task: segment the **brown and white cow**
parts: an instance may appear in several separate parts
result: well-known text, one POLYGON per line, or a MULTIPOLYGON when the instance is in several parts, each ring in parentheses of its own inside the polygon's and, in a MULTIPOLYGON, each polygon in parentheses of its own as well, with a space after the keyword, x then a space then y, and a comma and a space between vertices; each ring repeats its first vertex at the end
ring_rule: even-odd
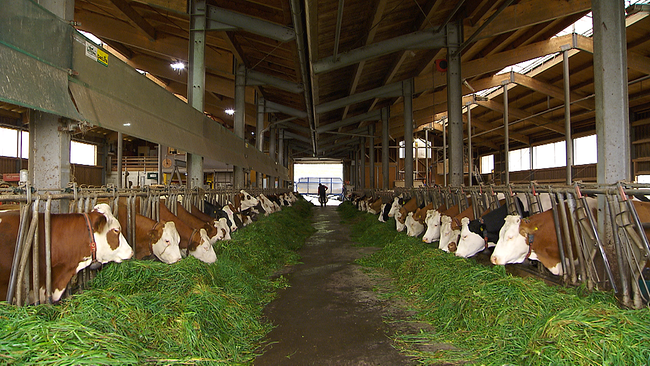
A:
POLYGON ((231 240, 230 231, 231 230, 227 222, 228 220, 225 218, 214 218, 204 213, 200 210, 196 206, 192 204, 190 213, 200 219, 206 222, 211 223, 217 230, 217 234, 216 236, 217 240, 231 240))
POLYGON ((423 233, 425 229, 425 221, 428 211, 433 210, 433 203, 429 203, 429 204, 421 208, 417 208, 415 212, 409 213, 405 221, 406 228, 408 236, 416 237, 423 233))
POLYGON ((460 239, 458 240, 457 249, 455 252, 456 256, 467 258, 472 257, 477 254, 477 253, 486 249, 490 246, 494 246, 494 243, 488 243, 485 238, 474 232, 470 231, 469 227, 470 219, 469 217, 462 217, 461 222, 460 239))
MULTIPOLYGON (((174 263, 182 259, 179 246, 180 240, 180 236, 173 221, 161 221, 158 222, 142 215, 136 213, 135 218, 135 243, 131 243, 135 246, 135 259, 142 259, 153 255, 161 261, 168 264, 174 263)), ((118 207, 118 219, 123 228, 125 227, 128 219, 127 208, 125 204, 120 204, 118 207)))
POLYGON ((526 259, 537 260, 541 262, 549 271, 555 275, 563 275, 563 267, 561 263, 560 256, 552 210, 548 210, 523 220, 519 215, 510 215, 506 217, 505 222, 499 234, 499 239, 491 257, 491 262, 496 265, 502 265, 514 263, 521 263, 526 259), (528 242, 532 237, 532 243, 528 242))
POLYGON ((396 223, 396 228, 398 232, 404 231, 405 227, 405 223, 408 213, 415 212, 418 207, 416 198, 414 197, 400 207, 398 211, 395 215, 396 223))
MULTIPOLYGON (((119 222, 112 214, 109 206, 105 204, 97 204, 89 214, 51 214, 51 252, 53 301, 59 301, 73 275, 92 264, 94 259, 97 263, 120 262, 132 257, 133 251, 122 234, 119 222)), ((20 218, 19 212, 13 211, 0 212, 0 299, 6 299, 7 290, 20 218)), ((45 248, 44 241, 45 235, 44 214, 39 214, 39 258, 45 258, 45 248)), ((41 286, 39 296, 41 302, 45 302, 45 260, 40 262, 40 282, 41 286)))
POLYGON ((452 221, 451 217, 445 215, 440 217, 440 232, 439 249, 440 249, 446 252, 454 253, 457 249, 457 245, 460 233, 460 230, 456 229, 452 229, 452 221))
POLYGON ((216 260, 216 254, 208 236, 202 225, 197 227, 190 227, 176 216, 162 203, 160 206, 160 219, 166 221, 173 221, 181 237, 180 246, 181 251, 187 255, 191 255, 204 262, 209 263, 214 263, 216 260))
POLYGON ((438 240, 441 240, 441 213, 437 210, 429 210, 426 215, 425 222, 426 226, 426 230, 424 235, 422 241, 427 243, 431 243, 438 240))
MULTIPOLYGON (((553 275, 564 275, 564 267, 561 262, 561 257, 555 227, 552 209, 522 219, 519 215, 507 215, 505 221, 499 232, 499 237, 491 258, 491 262, 496 265, 502 265, 522 262, 526 259, 537 260, 543 264, 553 275)), ((595 198, 587 197, 587 204, 590 208, 593 216, 597 216, 597 204, 595 198)), ((577 254, 577 250, 573 249, 574 258, 577 254)))

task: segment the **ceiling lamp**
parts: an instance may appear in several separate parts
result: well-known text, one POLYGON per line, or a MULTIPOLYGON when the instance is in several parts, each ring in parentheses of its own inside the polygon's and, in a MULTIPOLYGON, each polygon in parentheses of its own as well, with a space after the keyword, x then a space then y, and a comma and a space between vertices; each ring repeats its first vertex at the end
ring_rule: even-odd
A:
POLYGON ((170 64, 171 68, 176 71, 180 71, 184 69, 185 68, 185 64, 183 62, 177 61, 177 62, 170 64))

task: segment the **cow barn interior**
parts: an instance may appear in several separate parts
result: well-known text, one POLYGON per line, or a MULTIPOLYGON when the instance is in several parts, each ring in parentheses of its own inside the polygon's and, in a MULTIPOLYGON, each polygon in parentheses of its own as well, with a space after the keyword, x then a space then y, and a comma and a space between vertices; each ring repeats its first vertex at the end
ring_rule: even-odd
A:
MULTIPOLYGON (((560 288, 610 294, 618 308, 648 311, 650 245, 645 230, 650 219, 650 93, 650 3, 639 0, 0 0, 0 227, 3 237, 0 298, 15 306, 66 301, 83 292, 108 262, 111 269, 149 256, 171 268, 190 261, 214 266, 251 232, 267 218, 300 210, 301 194, 314 198, 314 213, 297 215, 323 223, 316 233, 295 234, 309 249, 314 238, 349 234, 330 228, 341 222, 333 202, 343 201, 382 225, 444 253, 484 267, 505 267, 509 276, 532 278, 560 288), (79 241, 93 252, 62 264, 56 253, 71 253, 68 246, 55 247, 62 237, 76 243, 77 237, 59 229, 72 224, 82 227, 79 241), (294 175, 296 164, 342 165, 342 177, 308 177, 303 188, 294 175), (507 243, 526 249, 517 257, 507 243), (321 198, 318 182, 330 187, 321 198)), ((225 353, 210 353, 204 358, 229 363, 277 364, 287 358, 290 333, 265 332, 266 336, 225 353)), ((339 364, 336 357, 360 360, 339 350, 311 354, 300 348, 293 362, 339 364)), ((409 364, 409 349, 390 350, 370 363, 409 364)), ((177 353, 151 357, 147 344, 121 363, 175 359, 177 353)), ((288 253, 264 277, 278 278, 279 265, 297 264, 288 253)), ((11 353, 18 363, 35 362, 37 355, 11 353)), ((443 356, 419 356, 429 365, 448 360, 443 356)), ((480 361, 482 352, 470 350, 479 356, 461 358, 459 363, 480 361)), ((291 236, 300 224, 275 237, 291 236)), ((525 361, 488 359, 496 364, 525 361)), ((350 346, 366 338, 351 335, 350 346)), ((650 360, 648 345, 639 353, 650 360)), ((192 351, 177 362, 192 361, 192 351)), ((623 363, 639 363, 634 354, 623 363)))

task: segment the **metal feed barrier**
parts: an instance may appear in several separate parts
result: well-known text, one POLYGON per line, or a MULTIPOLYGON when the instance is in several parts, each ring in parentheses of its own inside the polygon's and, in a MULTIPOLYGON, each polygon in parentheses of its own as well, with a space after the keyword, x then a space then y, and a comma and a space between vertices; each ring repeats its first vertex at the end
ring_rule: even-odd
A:
MULTIPOLYGON (((68 188, 58 191, 35 191, 28 183, 20 187, 12 187, 0 188, 0 209, 8 207, 8 203, 19 204, 20 220, 7 294, 7 302, 21 306, 25 304, 38 304, 40 300, 38 294, 41 286, 39 276, 40 261, 45 260, 46 275, 45 296, 47 304, 52 302, 51 265, 51 239, 50 220, 53 206, 58 207, 56 213, 63 211, 61 207, 66 207, 69 213, 88 213, 97 203, 107 203, 113 213, 117 218, 120 203, 127 206, 127 225, 122 228, 123 234, 135 252, 135 222, 137 213, 159 222, 161 197, 172 212, 176 215, 179 202, 189 211, 192 205, 204 210, 204 200, 214 204, 224 205, 232 201, 239 190, 234 188, 205 190, 196 188, 191 190, 186 187, 146 187, 142 189, 117 189, 113 187, 87 188, 71 184, 68 188), (45 258, 39 258, 39 212, 44 214, 45 258)), ((78 273, 66 289, 68 295, 74 291, 73 287, 83 290, 88 282, 94 277, 95 269, 86 268, 78 273)), ((262 193, 270 195, 288 192, 287 189, 277 188, 269 189, 251 188, 245 190, 250 194, 256 196, 262 193)))
MULTIPOLYGON (((357 191, 356 194, 382 198, 383 202, 391 203, 394 196, 416 197, 419 207, 430 203, 445 210, 459 204, 459 212, 472 205, 475 217, 480 217, 487 209, 494 210, 503 202, 507 205, 509 214, 532 215, 552 209, 563 272, 560 278, 561 283, 568 286, 584 285, 589 289, 613 290, 623 306, 638 309, 648 305, 650 276, 643 271, 650 258, 650 246, 643 227, 650 228, 650 224, 641 221, 630 196, 650 196, 650 186, 622 183, 604 186, 576 183, 572 186, 560 185, 539 185, 533 182, 528 185, 509 185, 505 186, 483 185, 464 187, 437 186, 406 189, 357 191), (577 257, 576 261, 567 259, 577 257), (598 212, 597 219, 593 210, 598 212)), ((548 277, 553 275, 538 263, 537 274, 548 277)))

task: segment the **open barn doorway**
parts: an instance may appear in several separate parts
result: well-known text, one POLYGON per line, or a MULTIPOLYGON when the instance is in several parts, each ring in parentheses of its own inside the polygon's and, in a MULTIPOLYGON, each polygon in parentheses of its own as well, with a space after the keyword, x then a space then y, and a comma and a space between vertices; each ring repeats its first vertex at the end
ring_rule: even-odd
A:
POLYGON ((343 187, 345 182, 343 180, 343 164, 339 162, 323 162, 317 161, 312 163, 298 163, 294 165, 294 175, 293 179, 296 190, 305 198, 316 205, 319 205, 318 196, 318 185, 322 184, 328 187, 327 194, 328 199, 327 206, 338 206, 342 201, 343 187))

